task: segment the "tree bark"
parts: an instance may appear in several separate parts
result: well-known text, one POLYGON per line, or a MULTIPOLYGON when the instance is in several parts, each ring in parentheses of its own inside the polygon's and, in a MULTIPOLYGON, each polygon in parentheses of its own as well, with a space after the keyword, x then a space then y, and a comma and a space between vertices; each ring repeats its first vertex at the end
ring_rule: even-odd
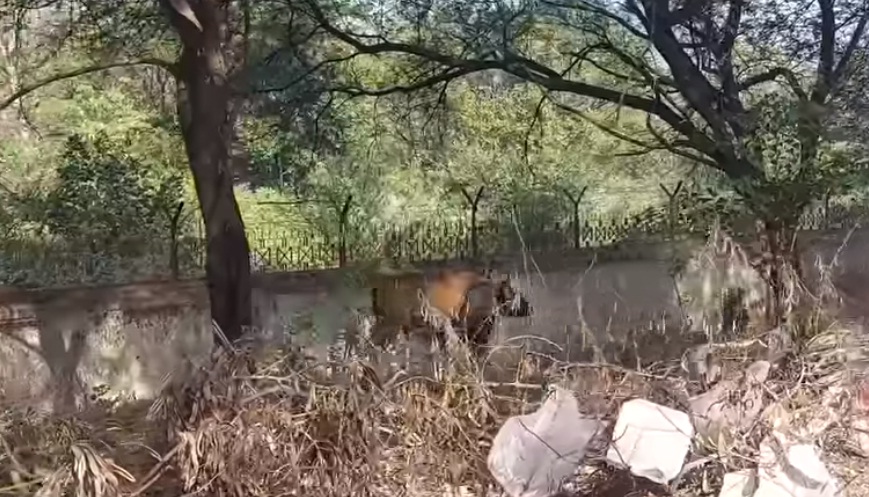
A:
POLYGON ((795 302, 788 302, 788 298, 797 298, 798 294, 789 296, 787 292, 791 284, 800 284, 803 279, 799 248, 797 244, 797 229, 798 221, 793 219, 758 219, 756 227, 761 253, 753 265, 767 285, 765 317, 769 328, 778 327, 786 323, 789 312, 788 306, 795 302))
POLYGON ((249 247, 242 218, 234 194, 230 151, 232 127, 230 118, 231 91, 226 58, 222 42, 227 20, 223 2, 216 0, 200 0, 188 2, 201 26, 201 30, 184 16, 169 8, 170 18, 182 41, 178 98, 178 109, 186 149, 206 230, 206 269, 212 317, 229 341, 237 339, 252 322, 249 247))

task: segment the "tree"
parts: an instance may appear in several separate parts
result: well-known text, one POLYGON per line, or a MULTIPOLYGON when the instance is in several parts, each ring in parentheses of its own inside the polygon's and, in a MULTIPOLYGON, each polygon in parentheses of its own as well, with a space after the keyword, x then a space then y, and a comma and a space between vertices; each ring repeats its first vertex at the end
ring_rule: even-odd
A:
MULTIPOLYGON (((650 142, 615 132, 621 138, 650 150, 668 150, 719 170, 730 178, 760 222, 758 234, 774 254, 795 263, 795 250, 790 250, 795 220, 808 204, 821 195, 815 173, 827 128, 826 115, 835 96, 848 81, 850 61, 864 46, 869 10, 861 3, 817 0, 806 6, 771 1, 717 0, 682 2, 667 0, 627 0, 619 5, 591 0, 555 0, 484 3, 453 0, 410 13, 390 13, 364 22, 352 14, 369 15, 374 6, 365 1, 325 5, 315 0, 304 0, 303 9, 327 32, 346 45, 351 53, 363 56, 393 55, 418 62, 415 69, 377 87, 352 87, 352 94, 382 95, 448 85, 454 79, 494 69, 541 86, 551 104, 587 118, 588 98, 648 113, 647 130, 655 139, 650 142), (754 107, 759 95, 772 91, 787 94, 788 122, 797 141, 796 155, 775 158, 787 161, 795 174, 769 176, 768 154, 758 152, 773 131, 762 125, 763 109, 754 107), (619 84, 608 87, 585 80, 584 68, 590 65, 608 74, 619 84), (799 196, 787 192, 799 184, 799 196), (543 33, 550 38, 541 44, 543 33)), ((784 286, 779 280, 773 284, 776 293, 784 286)))
MULTIPOLYGON (((181 129, 206 231, 206 271, 213 318, 229 340, 240 336, 244 328, 251 324, 251 292, 249 250, 243 222, 234 196, 230 151, 232 132, 233 77, 244 65, 244 40, 239 41, 230 28, 230 10, 245 18, 247 2, 240 2, 240 9, 229 9, 236 3, 225 0, 167 0, 157 3, 150 1, 85 3, 83 11, 96 17, 78 19, 82 22, 92 21, 97 33, 107 26, 122 27, 130 31, 107 33, 102 52, 125 51, 113 45, 124 45, 124 36, 135 36, 135 31, 161 30, 161 26, 153 21, 159 4, 165 8, 171 26, 180 42, 180 55, 176 62, 145 54, 141 58, 98 63, 56 73, 29 84, 22 84, 0 104, 0 111, 27 95, 51 83, 111 69, 144 65, 155 66, 167 71, 175 78, 177 90, 176 101, 181 129)), ((128 45, 132 54, 153 49, 152 40, 139 40, 141 46, 128 45)))
POLYGON ((83 248, 98 251, 117 244, 134 241, 140 243, 147 236, 153 237, 155 232, 168 235, 168 220, 164 213, 175 208, 181 201, 181 186, 178 176, 161 178, 158 173, 126 154, 103 133, 90 142, 76 135, 69 137, 57 173, 57 183, 45 198, 45 223, 53 233, 62 236, 69 242, 83 244, 83 248))
POLYGON ((229 340, 237 339, 252 322, 249 247, 240 211, 234 195, 230 148, 234 121, 231 115, 233 69, 238 67, 239 60, 232 60, 232 45, 227 43, 229 2, 221 0, 201 0, 189 2, 178 0, 163 0, 171 22, 180 39, 182 48, 178 66, 177 83, 179 87, 177 106, 187 153, 205 226, 206 238, 206 272, 213 319, 229 340))
MULTIPOLYGON (((619 9, 584 0, 548 1, 540 3, 498 4, 497 12, 455 0, 424 13, 425 30, 380 29, 384 41, 369 42, 371 35, 359 36, 333 19, 348 21, 349 14, 332 6, 327 10, 312 0, 305 3, 308 12, 328 32, 360 54, 403 54, 421 61, 420 71, 380 88, 354 88, 358 94, 380 94, 409 91, 446 82, 478 71, 499 70, 532 82, 553 93, 566 93, 597 99, 647 112, 669 126, 678 136, 649 148, 669 148, 692 156, 734 178, 761 175, 761 167, 745 154, 745 140, 751 136, 754 119, 748 100, 751 91, 763 83, 782 80, 803 108, 799 133, 806 146, 804 158, 812 157, 822 133, 823 111, 846 79, 848 64, 864 38, 869 11, 849 4, 835 5, 833 0, 818 0, 815 6, 787 17, 780 11, 790 5, 767 4, 748 6, 741 0, 694 3, 682 6, 663 0, 629 0, 619 9), (802 59, 797 63, 817 62, 817 70, 779 66, 748 76, 741 76, 739 42, 752 43, 754 54, 791 52, 802 59), (534 58, 533 49, 524 49, 535 27, 569 25, 569 31, 561 36, 562 67, 551 67, 534 58), (603 69, 624 83, 623 87, 611 89, 583 82, 577 65, 590 64, 598 67, 601 54, 620 60, 619 67, 603 69), (818 29, 808 34, 794 28, 800 23, 817 23, 818 29), (653 48, 665 64, 658 64, 648 48, 653 48), (435 45, 450 36, 457 41, 435 45), (806 77, 812 81, 804 89, 806 77)), ((365 14, 368 4, 361 2, 350 5, 365 14)), ((775 62, 754 57, 746 63, 775 62)))

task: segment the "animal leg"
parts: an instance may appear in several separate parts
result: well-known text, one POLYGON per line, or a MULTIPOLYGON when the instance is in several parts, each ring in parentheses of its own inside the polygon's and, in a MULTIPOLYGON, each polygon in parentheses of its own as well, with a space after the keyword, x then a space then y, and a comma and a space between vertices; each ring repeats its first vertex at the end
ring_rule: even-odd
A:
POLYGON ((438 348, 441 352, 446 352, 447 348, 447 343, 445 330, 439 329, 435 332, 435 338, 437 342, 438 348))

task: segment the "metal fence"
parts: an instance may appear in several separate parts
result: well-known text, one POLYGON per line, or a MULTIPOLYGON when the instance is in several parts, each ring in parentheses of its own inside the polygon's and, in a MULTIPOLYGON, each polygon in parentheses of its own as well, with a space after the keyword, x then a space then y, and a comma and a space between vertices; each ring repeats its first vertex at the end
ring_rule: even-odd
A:
MULTIPOLYGON (((647 241, 663 241, 674 235, 705 229, 692 226, 683 216, 672 217, 666 209, 652 209, 639 215, 619 218, 587 217, 578 222, 520 223, 508 216, 480 220, 474 227, 467 221, 434 221, 403 226, 347 227, 341 236, 328 236, 325 232, 289 230, 279 225, 259 226, 248 229, 252 269, 258 272, 276 272, 328 268, 368 261, 385 255, 413 262, 459 260, 527 250, 538 251, 558 251, 615 245, 626 240, 647 241)), ((170 238, 153 237, 147 240, 127 240, 113 248, 100 250, 71 247, 56 239, 0 240, 0 284, 43 287, 81 284, 114 283, 159 279, 196 277, 203 275, 205 257, 204 242, 198 234, 179 237, 174 244, 170 238)), ((805 213, 801 223, 802 230, 826 230, 850 225, 862 219, 862 215, 842 210, 818 209, 805 213)))

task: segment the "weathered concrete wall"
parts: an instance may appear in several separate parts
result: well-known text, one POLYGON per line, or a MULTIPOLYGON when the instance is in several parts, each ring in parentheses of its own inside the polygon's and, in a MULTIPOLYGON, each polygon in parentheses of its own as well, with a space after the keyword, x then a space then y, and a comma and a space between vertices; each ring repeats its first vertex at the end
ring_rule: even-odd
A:
MULTIPOLYGON (((209 352, 212 342, 205 287, 201 281, 174 283, 148 283, 111 287, 26 291, 0 290, 0 401, 32 402, 54 408, 69 404, 100 384, 144 398, 152 396, 164 375, 178 365, 182 357, 200 358, 209 352)), ((528 254, 497 260, 496 267, 511 274, 536 308, 534 317, 503 319, 497 337, 502 344, 517 336, 536 335, 560 344, 562 357, 574 357, 590 334, 603 348, 605 343, 623 340, 628 329, 677 328, 682 318, 672 274, 672 254, 697 250, 697 241, 678 246, 639 244, 601 253, 528 254)), ((321 344, 331 342, 336 330, 343 327, 351 315, 351 308, 368 306, 368 293, 354 280, 352 271, 327 271, 260 276, 255 279, 254 303, 256 323, 276 335, 290 329, 304 332, 298 339, 321 344)), ((818 254, 828 263, 838 253, 839 265, 834 274, 836 282, 846 292, 848 317, 861 318, 869 313, 869 279, 869 231, 854 232, 848 244, 841 245, 846 233, 815 234, 804 242, 806 267, 811 269, 818 254)), ((654 339, 654 345, 667 341, 654 339)))
POLYGON ((201 283, 168 284, 164 283, 66 290, 0 291, 0 401, 32 404, 36 407, 62 409, 71 407, 92 393, 92 388, 101 384, 143 399, 153 395, 165 374, 173 370, 184 356, 198 357, 211 348, 210 320, 206 318, 206 295, 201 283))
MULTIPOLYGON (((702 302, 692 307, 680 299, 687 291, 696 302, 714 286, 758 284, 756 272, 746 266, 734 267, 734 260, 727 258, 707 262, 708 254, 701 256, 701 275, 674 278, 673 256, 684 257, 699 252, 704 243, 689 239, 674 246, 662 243, 625 245, 617 250, 598 253, 525 254, 496 260, 496 267, 510 273, 535 306, 536 313, 533 317, 502 319, 498 332, 498 340, 503 343, 514 337, 529 335, 544 337, 562 346, 564 357, 577 358, 583 341, 595 340, 603 349, 607 343, 624 341, 630 330, 673 330, 682 328, 684 311, 693 321, 691 328, 699 331, 704 328, 699 311, 708 310, 718 302, 702 302)), ((869 229, 852 233, 842 232, 813 233, 803 236, 803 264, 809 280, 818 280, 817 259, 826 267, 837 256, 839 265, 830 273, 846 300, 843 316, 852 319, 863 319, 869 315, 869 307, 861 303, 869 301, 869 229)), ((345 284, 333 274, 327 281, 318 280, 313 294, 300 294, 287 287, 269 295, 281 316, 293 316, 302 327, 314 327, 325 341, 348 320, 351 307, 367 305, 367 292, 345 284)), ((646 351, 655 356, 672 356, 675 351, 646 351)), ((653 340, 652 348, 660 346, 660 340, 653 340)), ((704 325, 713 328, 718 324, 710 322, 704 325)), ((672 347, 683 345, 677 341, 672 347)))
MULTIPOLYGON (((532 261, 527 258, 515 258, 502 263, 503 268, 517 275, 540 312, 526 322, 506 320, 502 328, 502 338, 524 333, 545 336, 561 344, 568 335, 575 344, 580 327, 590 331, 598 342, 614 338, 618 341, 624 338, 628 330, 647 329, 680 328, 684 313, 692 320, 691 329, 702 329, 700 311, 710 311, 721 301, 710 299, 702 303, 704 295, 719 293, 727 285, 752 286, 756 295, 761 293, 757 285, 762 285, 756 272, 737 257, 721 256, 714 258, 699 240, 685 240, 674 246, 666 244, 642 244, 624 246, 616 253, 604 253, 595 258, 587 254, 571 255, 540 254, 532 261), (691 258, 695 264, 681 266, 678 276, 674 270, 674 256, 681 259, 691 258), (695 300, 695 306, 685 302, 686 298, 695 300)), ((829 277, 845 301, 841 316, 847 319, 864 320, 869 317, 869 251, 869 229, 849 231, 807 233, 801 238, 802 262, 805 275, 812 287, 818 282, 822 272, 829 277)))

